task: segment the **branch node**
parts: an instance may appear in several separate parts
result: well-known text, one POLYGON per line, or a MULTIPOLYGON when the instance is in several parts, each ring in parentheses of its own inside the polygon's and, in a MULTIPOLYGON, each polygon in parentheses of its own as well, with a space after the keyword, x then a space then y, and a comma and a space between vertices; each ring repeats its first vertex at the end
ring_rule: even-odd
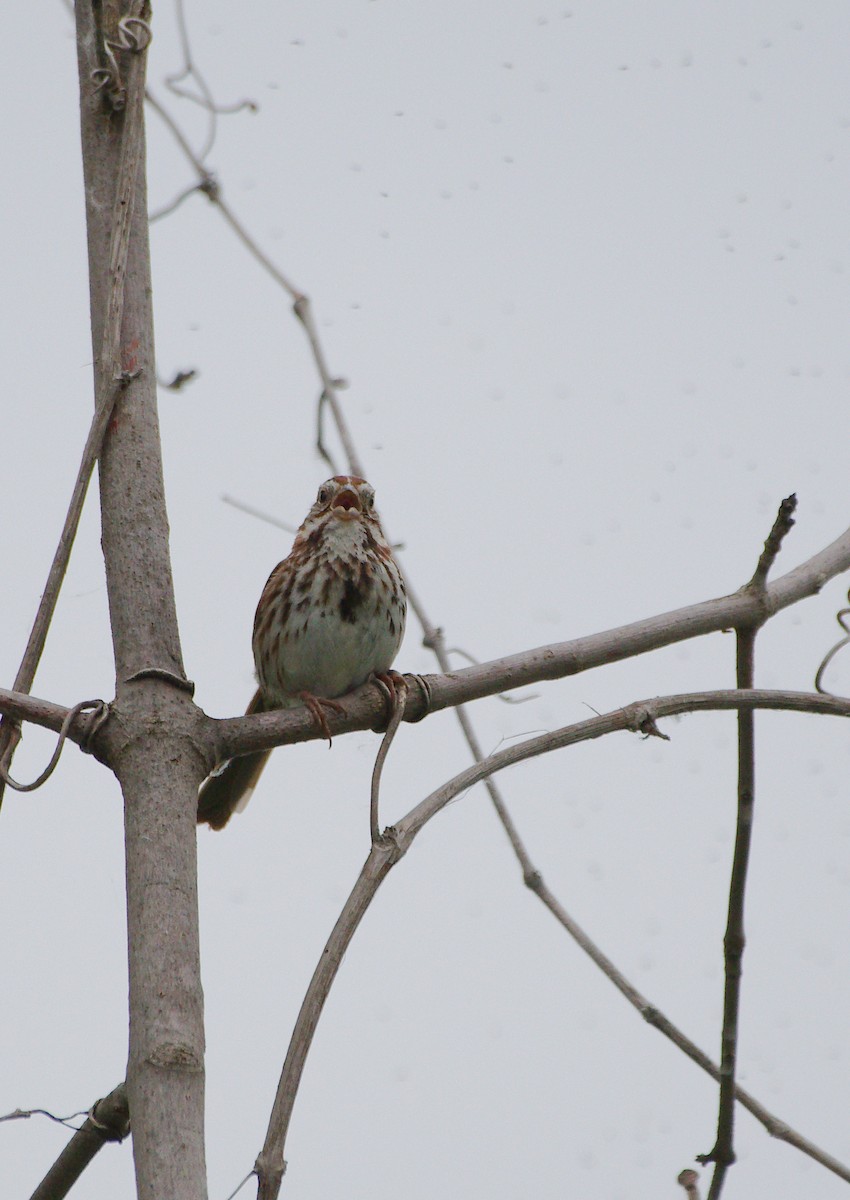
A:
POLYGON ((655 715, 650 708, 644 705, 640 705, 624 709, 627 721, 627 727, 630 731, 640 734, 645 739, 654 737, 667 741, 671 740, 669 736, 664 733, 658 728, 655 715))
POLYGON ((430 650, 435 651, 441 648, 444 637, 444 631, 442 627, 435 627, 431 633, 426 633, 422 640, 423 647, 430 650))
POLYGON ((141 669, 126 678, 124 682, 129 683, 151 678, 170 683, 181 690, 187 692, 190 696, 194 696, 195 688, 194 682, 166 668, 150 667, 141 669))
POLYGON ((296 317, 304 324, 306 324, 308 311, 310 302, 309 297, 305 293, 299 292, 296 296, 293 303, 293 311, 296 317))
POLYGON ((406 848, 402 843, 401 837, 396 826, 390 825, 373 838, 373 847, 387 852, 390 865, 397 863, 406 853, 406 848))
POLYGON ((660 1029, 665 1022, 663 1015, 657 1007, 651 1004, 647 1004, 639 1009, 641 1017, 652 1027, 660 1029))
POLYGON ((126 389, 130 383, 137 379, 142 375, 143 371, 142 367, 138 367, 133 370, 122 370, 114 377, 113 381, 122 389, 126 389))
POLYGON ((125 1097, 122 1105, 116 1105, 115 1097, 111 1096, 97 1100, 87 1113, 87 1120, 91 1123, 94 1132, 98 1134, 104 1142, 122 1142, 130 1133, 130 1122, 125 1097), (109 1104, 110 1110, 106 1121, 99 1120, 97 1114, 99 1107, 105 1103, 109 1104))
POLYGON ((221 192, 220 184, 214 174, 206 172, 202 177, 197 186, 196 190, 206 195, 211 202, 216 203, 220 200, 221 192))

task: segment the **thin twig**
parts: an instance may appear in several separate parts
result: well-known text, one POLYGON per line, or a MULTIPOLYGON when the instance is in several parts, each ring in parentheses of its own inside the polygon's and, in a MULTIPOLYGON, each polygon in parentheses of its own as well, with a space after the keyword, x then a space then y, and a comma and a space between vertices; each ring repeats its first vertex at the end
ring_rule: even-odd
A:
MULTIPOLYGON (((511 816, 500 790, 492 777, 488 776, 485 783, 488 794, 516 857, 525 880, 535 873, 534 864, 511 816)), ((447 675, 451 668, 443 630, 432 623, 417 592, 412 588, 408 575, 404 574, 409 602, 422 628, 424 645, 432 650, 442 671, 447 675)), ((486 757, 465 707, 460 703, 455 709, 455 715, 474 760, 480 763, 486 757)))
POLYGON ((776 519, 765 543, 749 586, 755 588, 759 588, 763 586, 781 548, 783 540, 795 523, 793 515, 797 506, 797 495, 793 493, 781 502, 776 519))
POLYGON ((217 116, 236 113, 245 109, 255 113, 258 109, 256 102, 247 99, 227 106, 217 104, 205 79, 193 59, 184 10, 183 0, 176 0, 176 14, 178 31, 184 62, 180 70, 166 77, 166 85, 175 95, 193 102, 204 108, 210 117, 207 137, 198 157, 203 161, 214 147, 217 129, 217 116), (200 96, 177 85, 189 77, 193 78, 198 87, 200 96))
POLYGON ((145 93, 147 102, 169 129, 186 157, 199 176, 199 188, 218 209, 239 239, 257 261, 288 294, 295 302, 303 296, 299 291, 262 250, 235 215, 223 198, 220 186, 213 178, 201 159, 195 154, 179 126, 168 111, 148 87, 145 93))
MULTIPOLYGON (((130 100, 125 116, 113 206, 109 255, 110 286, 106 304, 96 394, 103 399, 97 404, 83 453, 65 521, 20 667, 13 686, 15 692, 29 692, 32 686, 69 561, 88 487, 118 397, 125 382, 121 367, 120 332, 124 301, 124 284, 135 199, 136 180, 143 149, 141 107, 133 102, 133 90, 128 81, 130 100)), ((3 722, 0 726, 0 758, 9 768, 20 735, 14 728, 3 722)), ((144 56, 143 52, 131 54, 128 76, 133 76, 144 56)), ((3 797, 4 785, 0 779, 0 805, 3 797)))
MULTIPOLYGON (((287 293, 293 302, 293 310, 305 329, 322 385, 321 403, 330 406, 352 475, 364 476, 364 471, 352 439, 348 432, 337 393, 341 382, 329 370, 314 319, 310 298, 285 275, 261 248, 225 200, 220 185, 213 181, 201 157, 195 154, 176 122, 148 87, 146 94, 147 101, 167 125, 199 177, 199 187, 216 207, 243 245, 261 266, 287 293)), ((317 438, 317 449, 332 465, 332 461, 323 443, 320 429, 317 438)))
MULTIPOLYGON (((19 693, 28 693, 32 687, 70 558, 90 479, 122 384, 118 384, 109 393, 105 402, 95 412, 83 452, 69 507, 27 644, 12 690, 19 693)), ((20 736, 19 728, 4 721, 0 726, 0 759, 9 767, 20 736)), ((0 778, 0 806, 2 802, 5 785, 0 778)))
MULTIPOLYGON (((724 994, 718 1115, 716 1140, 711 1151, 696 1158, 703 1165, 715 1163, 707 1200, 719 1200, 729 1166, 735 1162, 734 1141, 735 1087, 742 964, 745 941, 744 906, 752 833, 755 793, 754 727, 753 710, 740 709, 738 715, 738 779, 736 835, 730 883, 727 925, 724 940, 724 994)), ((736 681, 740 690, 753 688, 756 627, 736 631, 736 681)))
POLYGON ((202 183, 193 183, 183 189, 169 202, 153 212, 149 213, 149 223, 153 224, 175 212, 189 197, 203 189, 202 183))
MULTIPOLYGON (((720 1068, 676 1026, 642 995, 596 945, 566 911, 550 891, 536 871, 526 882, 559 923, 648 1024, 656 1029, 713 1079, 720 1080, 720 1068)), ((759 1121, 770 1135, 791 1145, 846 1181, 850 1183, 850 1168, 811 1142, 774 1115, 749 1093, 736 1084, 735 1095, 739 1103, 759 1121)))
POLYGON ((403 676, 396 674, 393 678, 393 693, 391 699, 391 717, 377 754, 372 776, 370 798, 370 842, 374 845, 380 841, 379 812, 379 790, 384 763, 393 740, 403 719, 408 688, 403 676))
MULTIPOLYGON (((350 474, 365 478, 365 471, 348 428, 337 393, 341 382, 330 374, 316 326, 310 299, 305 293, 299 293, 293 305, 293 310, 305 329, 319 375, 322 382, 322 401, 331 411, 348 464, 350 474)), ((321 452, 321 437, 318 445, 321 452)))
MULTIPOLYGON (((740 709, 738 713, 738 772, 736 834, 730 882, 727 921, 724 943, 724 994, 718 1114, 716 1139, 711 1151, 696 1158, 701 1164, 715 1163, 707 1200, 720 1200, 728 1168, 735 1162, 734 1139, 735 1091, 742 967, 745 939, 744 908, 752 837, 755 797, 755 766, 754 713, 752 709, 740 709)), ((783 540, 794 524, 793 516, 797 497, 793 494, 782 501, 747 590, 759 598, 765 597, 767 576, 781 548, 783 540)), ((736 627, 736 685, 741 690, 753 690, 755 669, 755 642, 764 618, 736 627)))
POLYGON ((45 1109, 36 1108, 27 1110, 17 1109, 9 1113, 0 1115, 0 1123, 18 1120, 25 1120, 37 1116, 43 1116, 56 1123, 72 1129, 76 1132, 78 1127, 72 1124, 74 1120, 87 1115, 87 1110, 81 1110, 63 1117, 58 1116, 45 1109))
POLYGON ((226 493, 221 496, 222 501, 243 512, 269 523, 282 530, 293 535, 297 533, 297 529, 265 511, 258 509, 239 500, 226 493))
POLYGON ((233 1191, 229 1195, 225 1200, 233 1200, 242 1189, 256 1173, 256 1172, 253 1168, 241 1181, 233 1191))
POLYGON ((319 455, 327 465, 335 477, 340 473, 332 454, 326 444, 324 433, 324 415, 328 400, 327 392, 323 389, 320 395, 316 408, 316 449, 319 455))

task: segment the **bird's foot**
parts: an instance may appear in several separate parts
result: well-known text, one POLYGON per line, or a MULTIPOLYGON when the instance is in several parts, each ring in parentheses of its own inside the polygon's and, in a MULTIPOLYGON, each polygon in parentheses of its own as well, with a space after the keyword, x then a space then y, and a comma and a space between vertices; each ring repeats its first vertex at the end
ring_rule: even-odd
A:
POLYGON ((332 737, 325 714, 324 709, 328 709, 339 714, 344 714, 346 710, 344 706, 335 700, 318 696, 306 691, 301 691, 298 696, 309 710, 318 729, 327 740, 330 746, 332 742, 332 737))
POLYGON ((404 699, 407 693, 408 687, 404 675, 394 670, 390 670, 386 672, 375 672, 369 678, 382 689, 386 695, 388 703, 387 718, 389 723, 399 706, 404 704, 404 699))

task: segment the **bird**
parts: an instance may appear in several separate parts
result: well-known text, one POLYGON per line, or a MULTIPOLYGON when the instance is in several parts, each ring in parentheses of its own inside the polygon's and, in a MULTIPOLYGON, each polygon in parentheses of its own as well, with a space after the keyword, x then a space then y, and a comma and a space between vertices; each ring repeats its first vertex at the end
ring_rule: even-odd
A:
MULTIPOLYGON (((344 711, 336 700, 373 677, 386 680, 403 638, 406 615, 406 595, 403 576, 385 536, 375 506, 375 491, 365 479, 352 475, 337 475, 320 485, 316 499, 298 530, 290 554, 273 569, 259 599, 254 622, 252 645, 258 686, 245 715, 307 705, 319 730, 331 741, 324 709, 344 711)), ((232 758, 216 768, 199 789, 197 820, 218 831, 247 804, 271 751, 264 750, 232 758)))

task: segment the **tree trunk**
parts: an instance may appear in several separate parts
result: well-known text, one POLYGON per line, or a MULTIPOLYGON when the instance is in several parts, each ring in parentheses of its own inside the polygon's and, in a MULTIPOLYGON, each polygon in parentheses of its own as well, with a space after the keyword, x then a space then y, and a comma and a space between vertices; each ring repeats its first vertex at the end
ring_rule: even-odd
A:
MULTIPOLYGON (((139 1200, 205 1200, 203 1032, 203 1008, 199 966, 195 816, 198 786, 205 773, 202 720, 184 678, 173 591, 157 417, 143 131, 144 48, 121 34, 117 21, 129 11, 110 0, 77 0, 76 13, 96 397, 99 405, 114 387, 121 387, 99 464, 103 543, 116 668, 116 701, 112 708, 111 766, 121 783, 125 804, 130 1022, 127 1085, 139 1200), (96 92, 97 73, 110 67, 110 50, 121 76, 96 92), (126 224, 123 256, 116 230, 126 224), (110 322, 116 335, 110 348, 110 322)), ((137 4, 129 16, 150 16, 137 4)))

